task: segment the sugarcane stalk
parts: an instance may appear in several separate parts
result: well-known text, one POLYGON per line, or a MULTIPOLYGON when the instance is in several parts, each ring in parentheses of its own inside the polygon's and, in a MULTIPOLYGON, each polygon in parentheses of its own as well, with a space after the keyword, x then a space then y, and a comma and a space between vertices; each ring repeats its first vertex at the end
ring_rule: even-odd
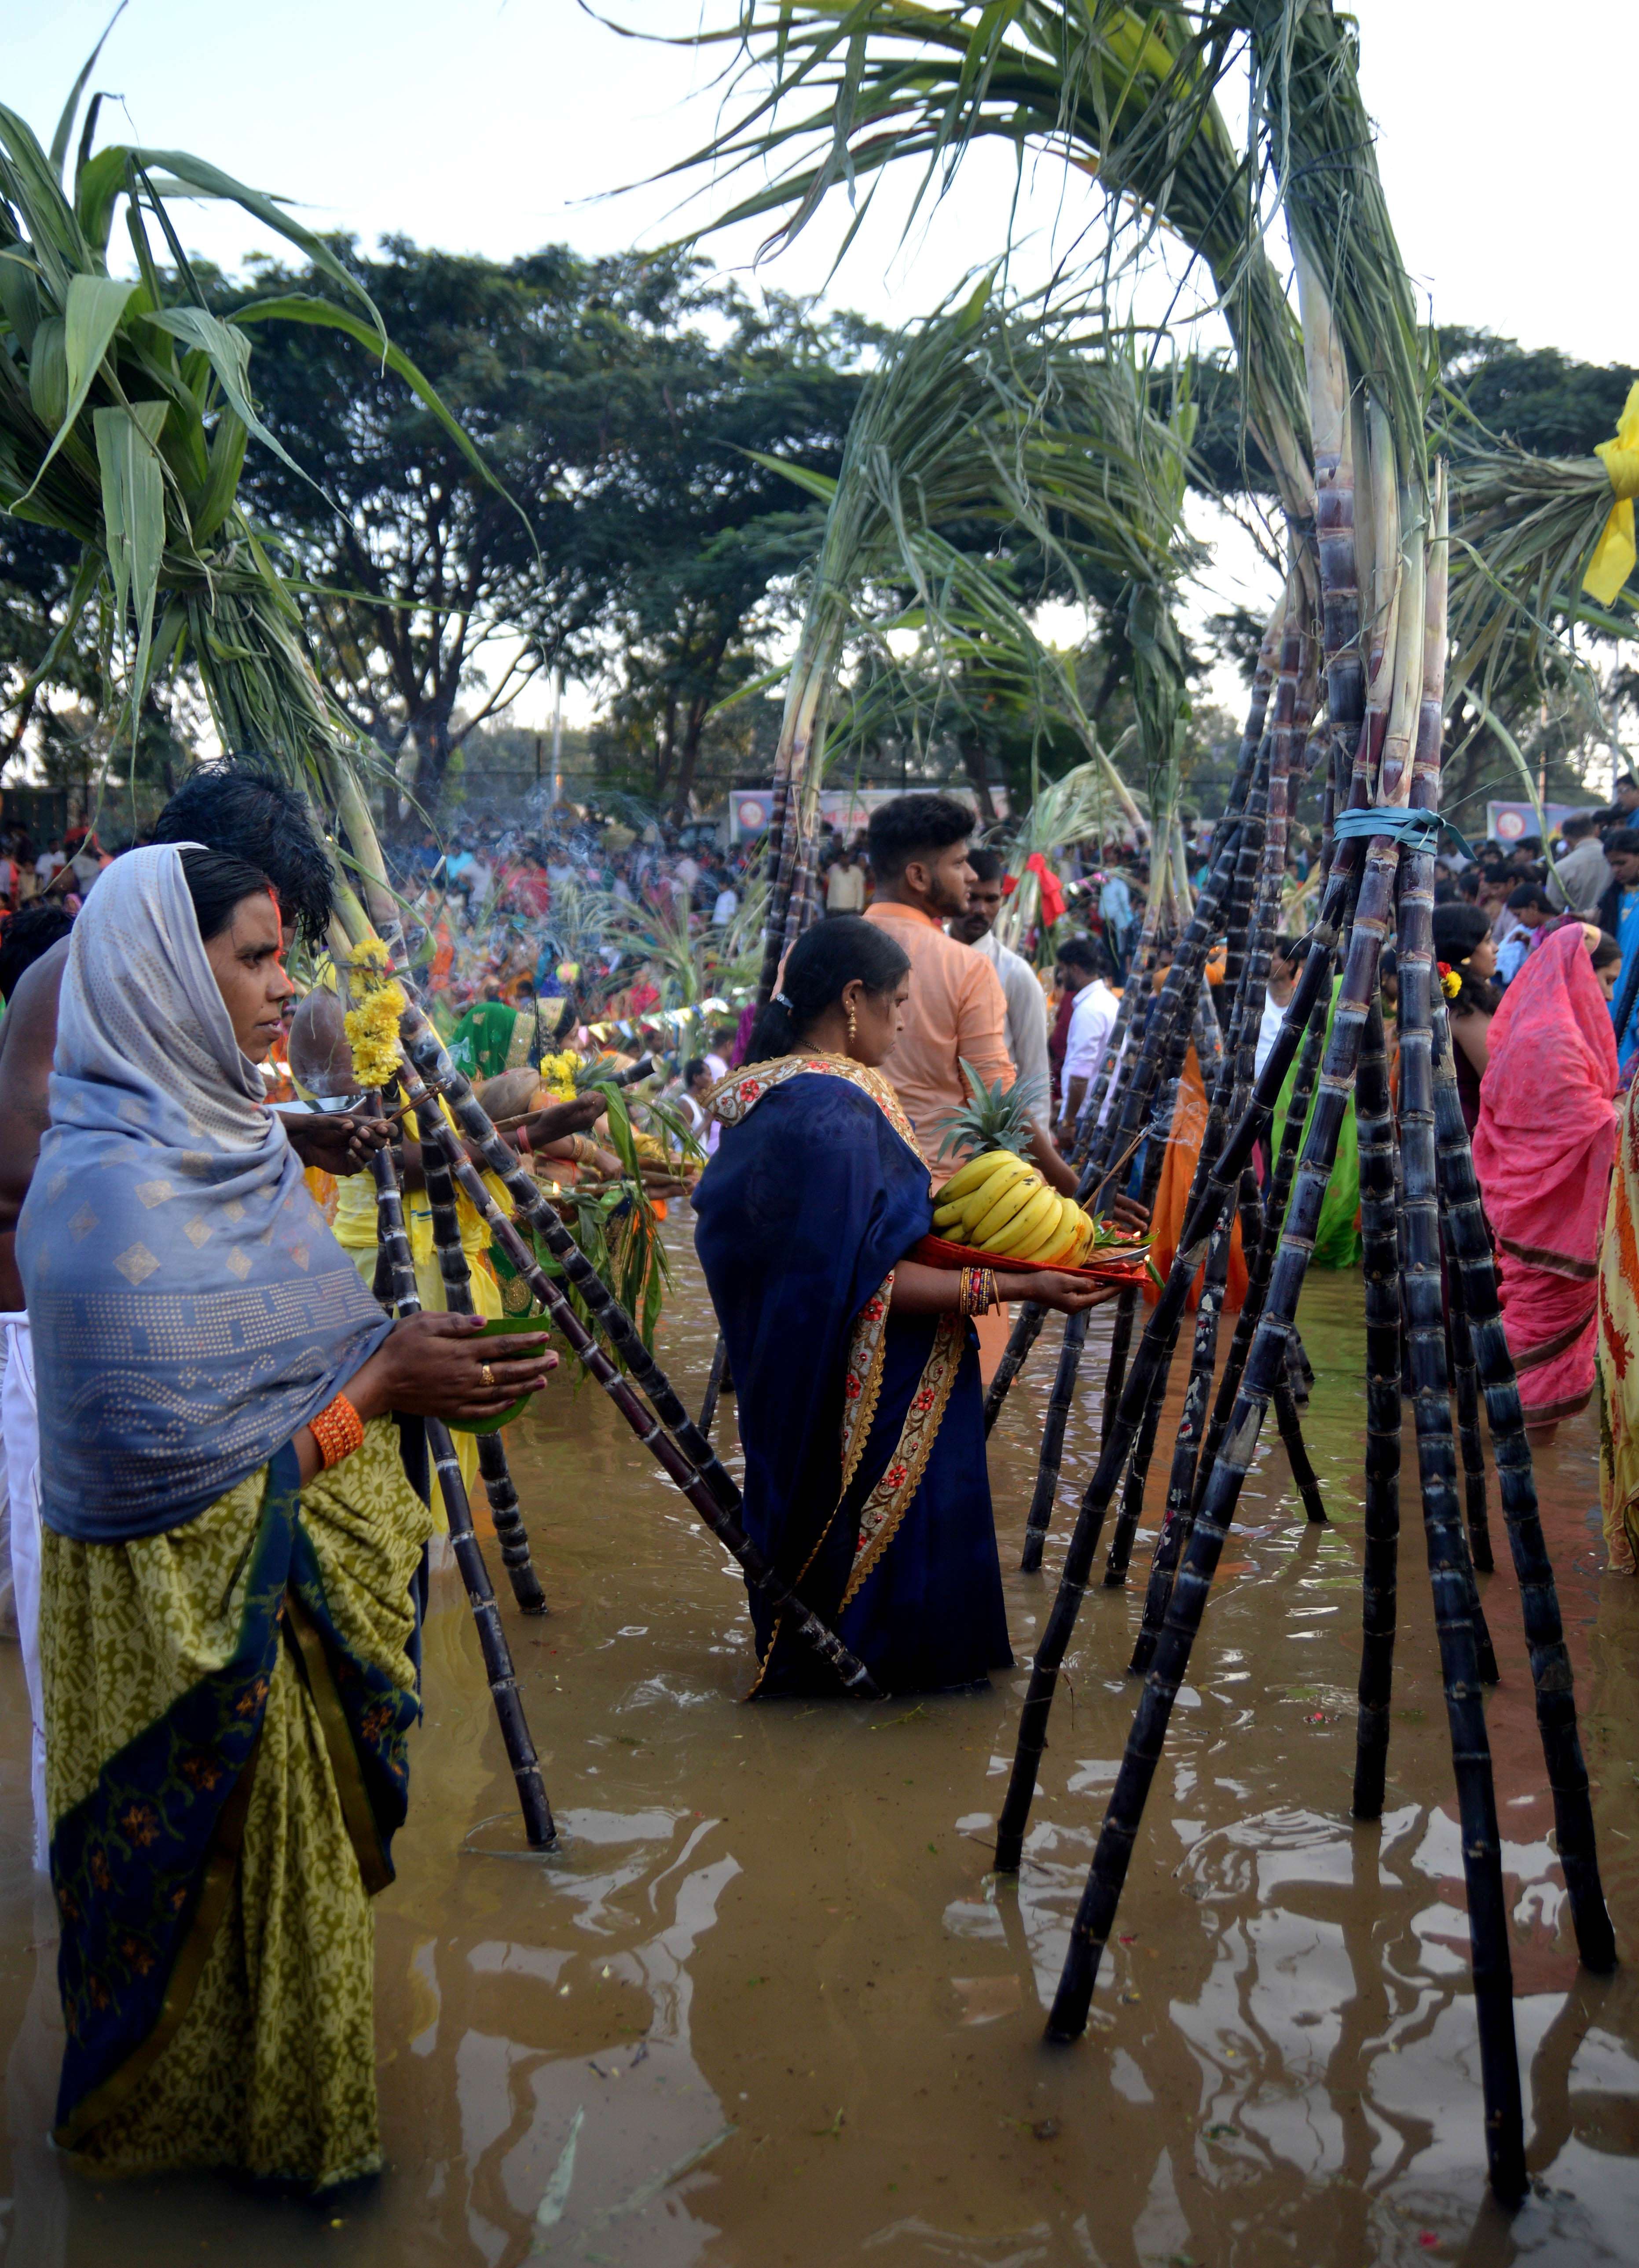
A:
POLYGON ((452 1130, 430 1108, 431 1101, 417 1071, 407 1064, 401 1077, 417 1111, 425 1110, 434 1138, 457 1182, 489 1224, 491 1234, 592 1377, 741 1568, 750 1590, 762 1596, 773 1616, 784 1617, 792 1631, 830 1665, 846 1690, 861 1697, 872 1697, 877 1690, 864 1667, 775 1572, 747 1535, 739 1518, 740 1499, 727 1474, 723 1475, 733 1494, 732 1506, 725 1506, 664 1424, 643 1409, 628 1380, 614 1366, 572 1308, 561 1285, 547 1274, 514 1226, 500 1211, 481 1177, 467 1158, 452 1130))
MULTIPOLYGON (((1223 895, 1232 875, 1239 829, 1227 839, 1194 913, 1180 939, 1159 994, 1150 1002, 1141 1044, 1132 1051, 1127 1078, 1117 1088, 1119 1109, 1113 1100, 1105 1157, 1120 1157, 1142 1126, 1163 1062, 1163 1038, 1176 1042, 1176 1017, 1189 1014, 1223 895)), ((1026 1301, 1013 1326, 1008 1345, 986 1399, 986 1431, 993 1427, 1005 1397, 1040 1329, 1046 1311, 1026 1301)), ((1106 1388, 1106 1411, 1112 1408, 1111 1381, 1119 1397, 1138 1292, 1125 1286, 1118 1300, 1106 1388)), ((1151 1202, 1161 1167, 1159 1152, 1145 1155, 1144 1202, 1151 1202)), ((1084 1171, 1075 1197, 1084 1204, 1099 1185, 1099 1166, 1095 1160, 1084 1171)), ((1170 1114, 1162 1130, 1162 1141, 1170 1127, 1170 1114)), ((1177 1047, 1178 1064, 1182 1064, 1183 1047, 1177 1047)))
MULTIPOLYGON (((401 1188, 390 1153, 383 1152, 371 1160, 377 1192, 378 1258, 375 1274, 378 1297, 401 1314, 417 1312, 419 1306, 413 1257, 403 1214, 401 1188)), ((372 1091, 368 1099, 372 1116, 383 1116, 386 1107, 380 1093, 372 1091)))
POLYGON ((1048 1310, 1037 1301, 1022 1302, 1003 1352, 988 1390, 984 1406, 984 1429, 987 1439, 994 1427, 1006 1395, 1040 1334, 1048 1310))
POLYGON ((1277 1427, 1307 1522, 1312 1526, 1329 1525, 1317 1477, 1305 1442, 1289 1371, 1275 1386, 1273 1395, 1277 1427))
MULTIPOLYGON (((1255 1038, 1267 987, 1268 959, 1279 907, 1287 836, 1293 740, 1303 644, 1294 593, 1282 647, 1281 684, 1276 696, 1270 769, 1268 825, 1258 893, 1231 1020, 1231 1116, 1238 1118, 1255 1077, 1255 1038)), ((1204 1431, 1231 1248, 1231 1218, 1224 1216, 1209 1236, 1188 1376, 1169 1476, 1167 1497, 1150 1567, 1143 1616, 1128 1669, 1139 1675, 1149 1666, 1180 1551, 1189 1529, 1198 1448, 1204 1431)), ((1257 1197, 1248 1165, 1240 1189, 1244 1247, 1249 1254, 1261 1242, 1261 1221, 1253 1229, 1250 1217, 1257 1197)), ((1299 1432, 1298 1455, 1306 1463, 1299 1432)))
MULTIPOLYGON (((526 1615, 545 1615, 548 1603, 533 1565, 527 1535, 500 1432, 477 1435, 478 1461, 499 1548, 517 1605, 526 1615)), ((431 1216, 434 1240, 448 1313, 470 1314, 475 1312, 468 1261, 461 1240, 454 1187, 442 1157, 428 1140, 426 1128, 418 1115, 424 1183, 431 1216)))
MULTIPOLYGON (((1124 1580, 1133 1538, 1141 1515, 1145 1485, 1177 1338, 1176 1329, 1162 1351, 1149 1407, 1139 1427, 1124 1476, 1122 1501, 1104 1579, 1106 1587, 1119 1587, 1124 1580)), ((1180 1013, 1156 1098, 1146 1141, 1140 1202, 1152 1215, 1168 1147, 1188 1039, 1180 1013)), ((1124 1289, 1118 1301, 1101 1403, 1100 1448, 1108 1437, 1122 1392, 1141 1289, 1135 1285, 1124 1289)), ((1209 1160, 1204 1142, 1196 1174, 1209 1160)))
MULTIPOLYGON (((1071 1161, 1083 1170, 1091 1162, 1094 1147, 1099 1145, 1101 1117, 1124 1048, 1131 1020, 1138 976, 1139 954, 1135 955, 1133 974, 1122 993, 1096 1078, 1091 1085, 1079 1111, 1071 1161)), ((1144 968, 1146 975, 1153 957, 1152 951, 1144 968)))
MULTIPOLYGON (((1144 990, 1142 1027, 1135 1007, 1135 1045, 1116 1061, 1103 1143, 1083 1172, 1075 1197, 1084 1204, 1101 1182, 1107 1161, 1122 1154, 1143 1122, 1162 1060, 1164 1037, 1171 1043, 1175 1016, 1188 1016, 1225 891, 1234 873, 1241 821, 1257 764, 1269 684, 1265 652, 1261 652, 1248 718, 1226 806, 1214 837, 1215 850, 1205 889, 1180 939, 1158 996, 1148 991, 1148 973, 1141 979, 1136 964, 1127 993, 1144 990)), ((1046 1310, 1025 1301, 987 1396, 984 1423, 988 1437, 1010 1389, 1041 1329, 1046 1310)), ((1119 1396, 1136 1312, 1136 1291, 1127 1289, 1118 1301, 1105 1391, 1104 1425, 1119 1396)), ((1158 868, 1152 874, 1144 937, 1158 937, 1162 880, 1158 868)), ((1273 623, 1263 642, 1268 652, 1273 623)))
MULTIPOLYGON (((1122 1497, 1102 1579, 1106 1588, 1120 1587, 1125 1584, 1133 1545, 1142 1514, 1147 1481, 1182 1317, 1162 1351, 1151 1388, 1150 1403, 1138 1430, 1123 1481, 1122 1497)), ((1146 1149, 1143 1202, 1152 1211, 1176 1108, 1186 1043, 1175 1048, 1158 1095, 1146 1149)), ((1121 1390, 1139 1293, 1136 1285, 1124 1294, 1118 1312, 1102 1405, 1101 1445, 1108 1434, 1121 1390)), ((1197 1200, 1215 1154, 1209 1113, 1208 1130, 1196 1161, 1190 1197, 1197 1200)))
MULTIPOLYGON (((1238 857, 1240 828, 1230 833, 1192 915, 1177 942, 1172 961, 1147 1017, 1143 1036, 1111 1139, 1111 1155, 1121 1155, 1149 1115, 1140 1202, 1152 1211, 1176 1106, 1177 1088, 1189 1042, 1207 958, 1223 902, 1233 879, 1238 857)), ((1139 1296, 1137 1286, 1124 1287, 1116 1307, 1103 1402, 1101 1439, 1107 1434, 1112 1414, 1121 1398, 1139 1296)))
POLYGON ((556 1831, 525 1714, 497 1603, 473 1524, 467 1495, 449 1430, 442 1421, 431 1418, 426 1421, 429 1447, 445 1502, 451 1541, 477 1628, 485 1671, 523 1811, 526 1837, 532 1848, 548 1851, 556 1846, 556 1831))
POLYGON ((1462 1278, 1462 1294, 1491 1441, 1500 1504, 1518 1583, 1547 1777, 1554 1801, 1556 1850, 1563 1874, 1580 1959, 1587 1969, 1603 1974, 1616 1966, 1616 1947, 1602 1889, 1587 1770, 1579 1738, 1571 1664, 1541 1520, 1514 1366, 1502 1323, 1493 1260, 1458 1089, 1444 997, 1434 998, 1434 1088, 1437 1164, 1447 1205, 1452 1274, 1462 1278))
POLYGON ((1020 1564, 1020 1571, 1030 1574, 1040 1571, 1043 1548, 1059 1482, 1066 1427, 1082 1351, 1087 1336, 1090 1311, 1084 1310, 1068 1315, 1042 1434, 1036 1479, 1027 1519, 1020 1564))
MULTIPOLYGON (((486 1676, 520 1804, 526 1838, 532 1849, 548 1851, 556 1846, 556 1831, 494 1592, 473 1525, 467 1494, 447 1426, 440 1419, 424 1419, 430 1457, 437 1474, 451 1540, 476 1627, 486 1676)), ((387 1256, 395 1305, 401 1316, 420 1313, 413 1260, 403 1219, 401 1196, 390 1150, 385 1147, 372 1154, 371 1167, 377 1186, 379 1250, 387 1256)))
MULTIPOLYGON (((1179 1689, 1265 1413, 1284 1365, 1286 1336, 1295 1312, 1354 1077, 1367 1000, 1374 989, 1398 856, 1393 838, 1376 836, 1369 841, 1345 973, 1288 1221, 1282 1233, 1265 1310, 1255 1335, 1232 1419, 1182 1559, 1098 1842, 1047 2027, 1048 2039, 1064 2041, 1080 2036, 1179 1689)), ((1334 938, 1318 936, 1276 1045, 1253 1094, 1268 1110, 1310 1015, 1334 938)), ((1250 1110, 1224 1153, 1238 1181, 1255 1114, 1250 1110)), ((1341 842, 1334 862, 1333 887, 1350 870, 1352 842, 1341 842)), ((1234 1189, 1222 1165, 1213 1181, 1224 1201, 1234 1189)), ((1023 1727, 1014 1774, 1028 1759, 1023 1727)))
POLYGON ((1449 1263, 1451 1239, 1448 1206, 1443 1195, 1441 1204, 1443 1248, 1448 1256, 1449 1334, 1465 1487, 1465 1509, 1471 1559, 1477 1572, 1493 1572, 1495 1563, 1488 1526, 1487 1480, 1481 1427, 1479 1391, 1472 1336, 1464 1303, 1462 1276, 1449 1263))
POLYGON ((720 1329, 717 1336, 698 1425, 702 1434, 709 1440, 727 1367, 726 1343, 720 1329))
MULTIPOLYGON (((1237 1057, 1248 1006, 1244 941, 1250 924, 1254 872, 1261 882, 1268 850, 1268 803, 1275 736, 1272 732, 1260 750, 1228 902, 1225 983, 1231 961, 1236 968, 1231 1047, 1216 1044, 1208 1116, 1185 1210, 1187 1214, 1199 1201, 1221 1145, 1226 1116, 1233 1101, 1237 1057)), ((1176 1329, 1163 1352, 1124 1481, 1121 1504, 1113 1533, 1103 1578, 1105 1588, 1122 1587, 1128 1575, 1176 1345, 1176 1329)), ((1209 987, 1202 983, 1197 997, 1197 1057, 1204 1084, 1218 1034, 1209 987)), ((1175 1075, 1163 1094, 1150 1140, 1158 1160, 1170 1136, 1178 1082, 1175 1075)), ((1210 1309, 1215 1321, 1226 1282, 1232 1222, 1221 1222, 1223 1278, 1210 1309)), ((1106 1388, 1105 1408, 1106 1431, 1115 1398, 1106 1388)), ((1277 696, 1277 713, 1288 690, 1283 683, 1277 696)), ((1213 1260, 1213 1239, 1206 1246, 1209 1266, 1213 1260)), ((1151 1204, 1155 1189, 1146 1175, 1151 1204)))
POLYGON ((1150 1401, 1150 1389, 1166 1344, 1175 1332, 1211 1231, 1234 1198, 1243 1168, 1264 1128, 1329 973, 1357 845, 1341 843, 1333 876, 1315 921, 1311 947, 1277 1038, 1240 1120, 1226 1142, 1201 1201, 1187 1215, 1165 1290, 1151 1314, 1072 1531, 1053 1606, 1032 1668, 1007 1795, 998 1823, 996 1866, 999 1872, 1017 1871, 1057 1682, 1097 1552, 1102 1525, 1150 1401))
POLYGON ((1371 1003, 1363 1042, 1356 1090, 1364 1278, 1367 1370, 1363 1640, 1357 1692, 1356 1753, 1351 1810, 1357 1819, 1381 1817, 1389 1742, 1393 1664, 1396 1632, 1401 1410, 1401 1297, 1396 1198, 1396 1149, 1380 998, 1371 1003))
MULTIPOLYGON (((533 1175, 524 1169, 517 1154, 497 1135, 465 1077, 452 1063, 429 1020, 413 1001, 403 1020, 401 1036, 407 1057, 426 1084, 446 1098, 460 1130, 507 1190, 518 1226, 503 1219, 478 1174, 470 1176, 483 1195, 478 1210, 502 1225, 503 1248, 519 1274, 541 1273, 519 1229, 526 1229, 547 1248, 670 1434, 723 1509, 738 1518, 739 1491, 643 1343, 636 1326, 583 1253, 533 1175)), ((456 1176, 471 1198, 472 1184, 458 1169, 456 1176)))
POLYGON ((1298 1059, 1292 1096, 1263 1211, 1261 1231, 1248 1263, 1248 1289, 1231 1342, 1198 1465, 1191 1519, 1197 1512, 1232 1410, 1256 1326, 1261 1315, 1275 1251, 1289 1205, 1291 1187, 1321 1057, 1331 1006, 1329 975, 1319 992, 1298 1059))
MULTIPOLYGON (((1398 1125, 1403 1174, 1404 1269, 1403 1287, 1425 1538, 1455 1772, 1491 2183, 1500 2199, 1516 2201, 1526 2188, 1517 2042, 1514 2030, 1508 1908, 1471 1601, 1472 1581, 1462 1532, 1447 1374, 1431 1063, 1432 853, 1407 852, 1400 886, 1400 1074, 1398 1125)), ((1417 749, 1416 772, 1432 806, 1438 787, 1438 686, 1435 688, 1431 750, 1417 749)), ((1433 661, 1437 674, 1444 662, 1444 635, 1433 661)))

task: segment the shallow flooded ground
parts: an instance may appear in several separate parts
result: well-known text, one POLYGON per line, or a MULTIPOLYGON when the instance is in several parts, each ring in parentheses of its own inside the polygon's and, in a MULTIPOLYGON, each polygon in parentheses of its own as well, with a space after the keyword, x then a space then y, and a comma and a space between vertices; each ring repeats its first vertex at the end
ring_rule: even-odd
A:
MULTIPOLYGON (((1380 1827, 1350 1824, 1363 1429, 1359 1278, 1317 1279, 1301 1317, 1319 1378, 1305 1427, 1334 1524, 1306 1531, 1279 1446, 1261 1451, 1173 1726, 1084 2042, 1045 2049, 1041 2025, 1136 1692, 1125 1673, 1149 1550, 1142 1536, 1130 1588, 1089 1597, 1056 1712, 1022 1878, 999 1882, 986 1870, 1025 1675, 1095 1433, 1099 1330, 1084 1376, 1044 1576, 1014 1573, 1057 1331, 1047 1335, 992 1440, 992 1474, 1018 1671, 980 1698, 742 1708, 753 1660, 739 1579, 595 1389, 559 1387, 510 1439, 551 1617, 507 1620, 565 1847, 547 1862, 526 1855, 463 1596, 441 1576, 427 1646, 427 1705, 397 1883, 377 1904, 379 2072, 389 2169, 379 2184, 320 2209, 265 2199, 209 2179, 94 2188, 61 2172, 45 2145, 58 2051, 50 1909, 27 1872, 22 1687, 14 1650, 0 1647, 0 2044, 7 2061, 8 2155, 0 2181, 4 2268, 211 2262, 503 2268, 529 2257, 660 2268, 1094 2263, 1101 2268, 1264 2268, 1267 2263, 1632 2263, 1639 2255, 1639 2000, 1634 1970, 1579 1977, 1569 1945, 1511 1572, 1481 1580, 1504 1682, 1488 1704, 1503 1832, 1533 2196, 1510 2222, 1487 2203, 1458 1830, 1422 1547, 1413 1524, 1403 1553, 1389 1798, 1380 1827)), ((1540 1461, 1540 1479, 1575 1660, 1609 1896, 1625 1963, 1639 1959, 1639 1585, 1599 1579, 1594 1422, 1584 1418, 1540 1461)), ((661 1352, 697 1404, 710 1351, 710 1318, 687 1254, 661 1352)))

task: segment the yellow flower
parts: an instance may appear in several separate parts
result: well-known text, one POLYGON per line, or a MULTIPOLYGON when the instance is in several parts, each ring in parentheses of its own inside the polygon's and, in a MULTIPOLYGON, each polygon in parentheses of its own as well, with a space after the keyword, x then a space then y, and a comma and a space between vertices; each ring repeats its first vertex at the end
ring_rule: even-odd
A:
POLYGON ((566 1050, 555 1054, 548 1054, 541 1058, 539 1068, 542 1082, 553 1094, 563 1099, 573 1099, 576 1094, 575 1078, 580 1059, 573 1050, 566 1050))
POLYGON ((364 989, 368 990, 383 981, 390 970, 391 960, 388 947, 382 939, 373 935, 364 939, 354 948, 349 964, 349 973, 361 978, 364 989))
POLYGON ((363 1088, 380 1088, 396 1073, 400 1061, 399 1024, 407 1006, 406 996, 395 980, 374 983, 358 1005, 345 1012, 344 1029, 352 1052, 355 1079, 363 1088))

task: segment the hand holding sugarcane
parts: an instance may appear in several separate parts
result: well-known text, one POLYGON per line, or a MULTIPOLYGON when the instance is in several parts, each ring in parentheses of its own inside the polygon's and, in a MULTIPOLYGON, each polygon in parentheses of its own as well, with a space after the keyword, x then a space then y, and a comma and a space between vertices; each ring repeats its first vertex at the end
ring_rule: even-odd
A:
POLYGON ((393 1132, 392 1122, 386 1118, 359 1115, 305 1111, 278 1114, 291 1145, 305 1167, 312 1167, 342 1178, 366 1170, 372 1154, 385 1145, 393 1132))

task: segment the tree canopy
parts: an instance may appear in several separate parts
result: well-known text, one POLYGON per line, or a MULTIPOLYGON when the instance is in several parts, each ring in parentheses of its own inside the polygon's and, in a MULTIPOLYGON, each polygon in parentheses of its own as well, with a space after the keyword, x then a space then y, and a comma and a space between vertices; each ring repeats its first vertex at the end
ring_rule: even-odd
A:
MULTIPOLYGON (((246 486, 307 595, 320 667, 429 808, 436 808, 453 748, 541 673, 562 668, 604 680, 615 717, 648 751, 649 792, 686 805, 710 707, 752 669, 751 630, 772 584, 803 557, 804 499, 751 452, 834 471, 856 393, 864 328, 846 317, 814 325, 787 300, 756 307, 733 285, 703 280, 701 261, 678 257, 584 260, 559 246, 505 264, 430 251, 393 238, 371 259, 349 242, 336 247, 401 344, 483 451, 517 504, 485 486, 439 425, 396 377, 340 334, 267 320, 258 329, 254 374, 268 421, 302 470, 253 448, 246 486)), ((327 296, 326 277, 260 263, 245 284, 220 290, 224 312, 270 295, 327 296)))

